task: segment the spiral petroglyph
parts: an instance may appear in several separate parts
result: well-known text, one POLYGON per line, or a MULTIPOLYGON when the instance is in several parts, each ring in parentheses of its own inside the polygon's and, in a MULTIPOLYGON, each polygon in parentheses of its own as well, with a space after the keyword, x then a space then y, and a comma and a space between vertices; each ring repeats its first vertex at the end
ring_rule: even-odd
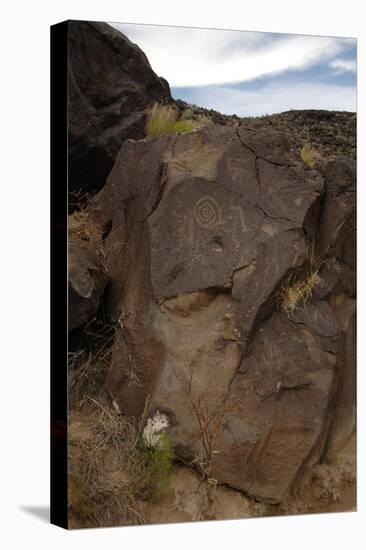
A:
POLYGON ((216 226, 222 222, 221 215, 221 211, 219 206, 215 200, 209 197, 202 197, 196 204, 194 208, 194 215, 196 220, 198 224, 205 228, 209 228, 210 229, 216 226))

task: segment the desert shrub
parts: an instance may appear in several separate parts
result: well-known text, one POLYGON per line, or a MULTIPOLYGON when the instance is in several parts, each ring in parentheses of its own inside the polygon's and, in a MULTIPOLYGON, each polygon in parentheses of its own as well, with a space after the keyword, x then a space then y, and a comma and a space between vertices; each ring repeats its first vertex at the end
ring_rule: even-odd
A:
POLYGON ((186 120, 192 119, 194 117, 194 113, 192 109, 189 108, 184 110, 181 116, 181 119, 186 120))
POLYGON ((315 156, 314 152, 310 144, 308 143, 307 143, 302 146, 301 153, 301 157, 304 162, 308 167, 312 168, 315 164, 316 159, 315 156))
POLYGON ((155 103, 147 112, 147 120, 145 130, 146 135, 152 137, 158 137, 167 134, 179 132, 189 132, 200 125, 192 120, 184 119, 177 120, 177 112, 171 105, 162 105, 155 103))
POLYGON ((210 126, 214 124, 213 120, 208 116, 201 114, 200 113, 197 117, 198 122, 200 126, 210 126))
POLYGON ((199 127, 212 125, 214 124, 212 120, 208 115, 200 113, 196 113, 191 109, 187 109, 182 113, 181 118, 181 120, 187 121, 187 120, 191 123, 193 122, 195 125, 199 127))

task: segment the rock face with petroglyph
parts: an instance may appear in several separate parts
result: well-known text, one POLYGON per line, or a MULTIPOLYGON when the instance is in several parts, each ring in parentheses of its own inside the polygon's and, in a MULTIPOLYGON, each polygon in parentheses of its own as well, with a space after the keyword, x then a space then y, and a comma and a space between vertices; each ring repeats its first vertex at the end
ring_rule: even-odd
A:
POLYGON ((309 299, 306 307, 287 315, 279 308, 278 297, 281 288, 290 276, 302 275, 306 262, 306 243, 316 238, 321 211, 326 203, 330 219, 334 201, 344 202, 343 218, 351 218, 352 202, 343 200, 342 190, 332 198, 326 194, 327 172, 309 169, 301 160, 289 156, 290 146, 283 134, 270 128, 248 126, 215 127, 160 138, 124 142, 106 185, 95 201, 93 215, 109 232, 104 241, 106 267, 110 281, 105 298, 105 308, 117 326, 113 358, 106 385, 117 410, 127 415, 140 415, 147 408, 151 417, 158 413, 165 415, 177 455, 185 463, 192 464, 208 476, 260 499, 279 502, 291 492, 307 469, 319 461, 330 433, 333 409, 339 394, 339 360, 350 323, 339 324, 331 301, 349 291, 339 281, 348 265, 338 249, 344 254, 344 234, 351 221, 342 225, 339 219, 332 235, 337 240, 331 244, 326 228, 320 227, 325 256, 324 268, 329 271, 332 260, 340 263, 339 277, 309 299))

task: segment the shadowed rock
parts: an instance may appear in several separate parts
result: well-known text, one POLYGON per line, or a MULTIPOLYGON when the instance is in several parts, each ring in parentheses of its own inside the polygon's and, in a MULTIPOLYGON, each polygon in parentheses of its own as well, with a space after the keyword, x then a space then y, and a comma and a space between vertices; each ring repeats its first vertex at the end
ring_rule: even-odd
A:
POLYGON ((69 191, 97 191, 103 186, 123 141, 128 138, 139 139, 144 137, 145 117, 145 109, 150 102, 171 100, 170 90, 167 82, 154 73, 145 54, 125 36, 105 23, 98 23, 82 21, 69 21, 68 26, 68 100, 69 146, 69 191))
POLYGON ((75 213, 69 217, 68 278, 68 331, 73 330, 86 324, 98 311, 103 293, 108 280, 103 261, 102 235, 98 227, 90 221, 86 212, 75 213))

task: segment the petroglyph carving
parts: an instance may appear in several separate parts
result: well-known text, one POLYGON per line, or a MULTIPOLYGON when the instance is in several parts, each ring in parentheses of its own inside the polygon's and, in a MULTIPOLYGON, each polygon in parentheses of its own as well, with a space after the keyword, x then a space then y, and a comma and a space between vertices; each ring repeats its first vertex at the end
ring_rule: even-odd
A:
POLYGON ((240 222, 242 231, 245 232, 249 231, 249 229, 246 224, 244 219, 243 208, 240 206, 232 206, 231 209, 232 210, 236 212, 237 212, 240 222))
POLYGON ((222 223, 222 219, 221 210, 219 206, 215 200, 209 197, 202 197, 196 204, 194 208, 194 215, 197 222, 200 226, 206 228, 211 229, 222 223))
MULTIPOLYGON (((194 208, 194 218, 199 225, 207 229, 211 229, 223 223, 222 212, 217 202, 212 197, 205 196, 197 202, 194 208)), ((230 206, 228 210, 234 212, 235 217, 240 224, 240 228, 243 233, 250 231, 250 229, 245 222, 243 208, 238 205, 234 206, 230 206)), ((231 216, 229 216, 230 220, 231 216)))
POLYGON ((281 349, 276 345, 272 342, 271 342, 265 350, 263 356, 262 355, 262 360, 265 365, 273 366, 274 364, 279 365, 283 364, 285 362, 284 361, 281 349))

